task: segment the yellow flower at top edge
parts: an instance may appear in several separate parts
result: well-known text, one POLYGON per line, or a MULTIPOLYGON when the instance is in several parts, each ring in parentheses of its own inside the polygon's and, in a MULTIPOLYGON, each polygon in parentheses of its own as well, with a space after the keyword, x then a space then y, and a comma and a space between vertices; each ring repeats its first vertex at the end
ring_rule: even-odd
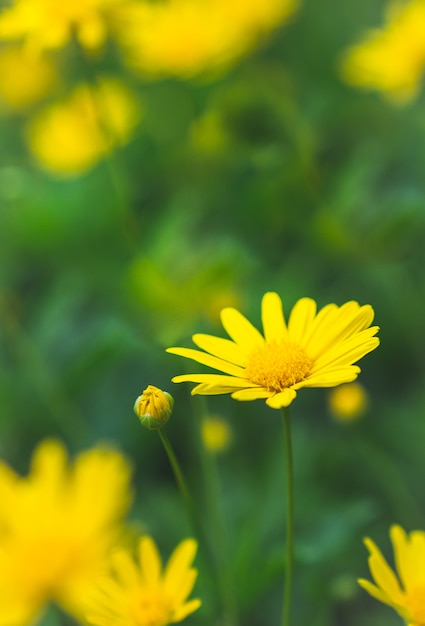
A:
POLYGON ((369 567, 375 584, 363 579, 357 582, 374 598, 392 607, 406 622, 410 626, 424 626, 425 622, 425 531, 414 531, 408 535, 399 525, 393 525, 390 530, 396 568, 396 573, 390 568, 379 549, 371 539, 367 538, 365 544, 369 552, 369 567))
POLYGON ((86 617, 88 622, 97 626, 164 626, 181 621, 199 607, 201 603, 199 599, 188 600, 196 581, 197 571, 192 566, 198 544, 192 539, 186 539, 177 546, 169 560, 164 571, 158 550, 152 538, 143 535, 138 544, 137 563, 127 551, 121 550, 112 555, 112 572, 110 577, 105 577, 100 581, 98 591, 92 594, 89 600, 89 607, 86 617))
POLYGON ((173 382, 192 382, 198 384, 191 393, 205 395, 231 394, 232 398, 243 401, 265 399, 267 405, 275 409, 286 407, 295 399, 298 390, 304 387, 332 387, 355 380, 361 369, 353 364, 378 346, 380 340, 375 336, 380 327, 370 326, 375 315, 371 305, 360 306, 355 300, 340 306, 329 304, 317 312, 316 302, 309 298, 302 298, 294 306, 286 324, 280 297, 276 293, 268 292, 262 298, 262 311, 263 335, 236 309, 226 308, 221 311, 221 321, 231 340, 204 334, 195 334, 192 339, 202 351, 185 348, 168 348, 168 352, 191 359, 225 374, 190 374, 173 377, 173 382))
POLYGON ((0 40, 15 40, 23 41, 29 50, 36 52, 45 49, 60 48, 68 44, 74 35, 84 49, 95 50, 103 45, 114 22, 123 6, 127 5, 127 0, 74 0, 70 1, 60 0, 15 0, 12 6, 4 9, 0 16, 0 40))
POLYGON ((47 603, 53 600, 77 618, 83 617, 87 595, 107 565, 110 552, 120 538, 123 518, 130 503, 130 468, 122 455, 108 448, 94 448, 82 453, 71 463, 64 448, 58 441, 46 440, 34 452, 28 477, 20 477, 4 463, 0 464, 0 604, 0 624, 11 626, 25 626, 38 617, 47 603))
POLYGON ((25 134, 30 150, 42 167, 60 176, 74 176, 86 172, 105 156, 111 149, 128 141, 140 115, 137 102, 127 87, 117 80, 104 77, 93 87, 83 84, 74 89, 68 98, 48 106, 40 111, 28 123, 25 134))
POLYGON ((128 62, 133 68, 145 74, 160 75, 173 75, 189 77, 210 69, 220 68, 227 65, 251 47, 259 35, 269 31, 284 21, 293 12, 298 4, 297 0, 234 0, 230 3, 226 0, 165 0, 165 2, 139 2, 130 7, 126 18, 117 30, 117 38, 125 50, 128 62))
POLYGON ((387 9, 386 23, 383 28, 371 30, 362 41, 348 50, 342 64, 342 73, 347 82, 358 87, 375 89, 382 92, 387 97, 396 102, 402 103, 412 99, 417 94, 425 68, 425 0, 413 0, 406 3, 392 2, 387 9))
POLYGON ((0 103, 9 110, 18 112, 24 110, 42 98, 53 89, 57 82, 57 71, 50 59, 44 55, 35 56, 27 53, 21 46, 12 45, 0 48, 0 103))

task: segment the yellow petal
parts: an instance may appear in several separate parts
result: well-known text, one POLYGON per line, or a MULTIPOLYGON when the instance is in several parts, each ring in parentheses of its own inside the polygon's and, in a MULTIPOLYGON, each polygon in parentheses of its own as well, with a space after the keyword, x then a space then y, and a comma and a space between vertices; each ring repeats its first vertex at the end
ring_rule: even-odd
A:
POLYGON ((369 581, 364 579, 358 579, 358 584, 368 592, 371 596, 380 601, 391 606, 393 604, 392 601, 386 593, 377 587, 369 581))
POLYGON ((172 354, 185 357, 217 370, 223 371, 225 373, 230 375, 239 377, 243 376, 244 370, 241 368, 216 357, 197 350, 185 348, 168 348, 166 351, 172 354))
POLYGON ((238 311, 233 308, 226 308, 221 311, 221 318, 223 326, 228 334, 236 343, 241 345, 245 349, 250 350, 256 347, 264 344, 264 339, 260 332, 238 311))
POLYGON ((415 572, 414 563, 412 563, 411 554, 408 538, 405 531, 398 525, 393 525, 390 530, 390 535, 393 547, 395 564, 402 583, 405 589, 408 587, 410 581, 414 579, 415 572))
MULTIPOLYGON (((111 562, 114 569, 120 582, 124 587, 137 588, 140 584, 140 578, 139 571, 134 561, 126 551, 122 550, 119 550, 111 555, 111 562)), ((116 585, 115 581, 111 580, 114 587, 116 590, 116 585)), ((106 584, 109 579, 107 579, 106 584)))
POLYGON ((310 298, 301 298, 294 306, 291 312, 288 323, 289 338, 291 342, 297 343, 303 345, 303 339, 311 326, 315 317, 317 307, 315 301, 310 298))
POLYGON ((318 323, 305 346, 310 356, 315 359, 320 357, 324 353, 333 346, 341 343, 351 336, 356 334, 366 329, 370 324, 373 319, 374 313, 369 304, 362 307, 356 302, 352 301, 344 304, 340 307, 328 312, 323 318, 320 323, 318 323))
POLYGON ((262 321, 265 339, 268 343, 284 341, 288 339, 288 333, 283 312, 282 302, 277 293, 269 292, 263 296, 262 303, 262 321))
MULTIPOLYGON (((164 577, 164 585, 168 593, 172 594, 174 589, 179 587, 182 579, 186 576, 190 569, 196 554, 197 548, 197 542, 192 539, 186 539, 180 543, 174 551, 169 560, 166 569, 164 577)), ((186 595, 189 595, 193 587, 195 580, 194 578, 192 586, 188 591, 186 595)))
POLYGON ((199 384, 191 390, 191 395, 216 395, 229 394, 235 391, 235 387, 216 385, 212 386, 204 383, 199 384))
POLYGON ((380 342, 379 338, 373 336, 378 330, 377 326, 362 332, 341 343, 338 343, 324 352, 314 363, 311 373, 315 373, 330 365, 333 368, 345 365, 351 365, 376 348, 380 342))
POLYGON ((197 599, 194 599, 181 606, 174 612, 173 617, 173 622, 179 622, 186 618, 190 614, 196 610, 201 606, 201 600, 197 599))
POLYGON ((352 365, 338 368, 327 367, 316 374, 309 375, 305 380, 292 386, 295 389, 299 389, 305 387, 309 388, 320 387, 333 387, 345 383, 351 382, 356 379, 361 370, 358 366, 352 365))
POLYGON ((392 569, 389 566, 376 545, 371 539, 366 538, 364 542, 370 552, 370 556, 368 561, 370 570, 377 586, 381 588, 391 599, 394 602, 399 604, 402 600, 402 591, 398 580, 392 569))
POLYGON ((274 394, 274 392, 258 387, 259 388, 243 389, 232 393, 232 398, 241 401, 252 401, 252 400, 268 398, 274 394))
POLYGON ((161 558, 157 546, 151 537, 147 536, 143 536, 140 540, 139 545, 139 559, 141 575, 145 584, 154 586, 156 584, 160 581, 162 566, 161 558))
POLYGON ((240 388, 246 388, 255 387, 257 386, 246 379, 215 374, 188 374, 186 375, 179 375, 172 378, 172 382, 184 382, 205 383, 212 386, 218 385, 227 387, 240 388))
POLYGON ((283 408, 289 406, 295 398, 297 394, 295 390, 291 388, 287 388, 287 389, 270 397, 266 400, 266 404, 272 408, 277 409, 283 408))
POLYGON ((193 342, 200 348, 213 355, 236 365, 244 367, 246 364, 247 351, 243 349, 243 347, 227 339, 204 334, 195 334, 192 338, 193 342))
POLYGON ((301 339, 301 346, 308 350, 310 355, 315 357, 318 355, 313 351, 315 338, 322 336, 322 328, 332 324, 338 311, 338 307, 334 304, 328 304, 320 310, 305 331, 305 335, 301 339))

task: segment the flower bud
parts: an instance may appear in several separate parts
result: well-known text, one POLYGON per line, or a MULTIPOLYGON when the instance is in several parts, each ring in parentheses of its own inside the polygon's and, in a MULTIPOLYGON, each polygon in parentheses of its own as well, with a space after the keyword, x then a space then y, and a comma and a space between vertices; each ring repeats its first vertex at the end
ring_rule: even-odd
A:
POLYGON ((170 418, 173 409, 174 401, 173 397, 168 393, 161 390, 154 386, 149 385, 137 399, 134 406, 134 410, 142 425, 151 430, 156 430, 162 428, 170 418))

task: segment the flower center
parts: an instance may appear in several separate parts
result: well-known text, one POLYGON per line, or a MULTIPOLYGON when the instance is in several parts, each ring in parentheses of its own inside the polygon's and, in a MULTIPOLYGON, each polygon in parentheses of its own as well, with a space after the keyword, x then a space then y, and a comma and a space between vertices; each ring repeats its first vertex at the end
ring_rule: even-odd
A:
POLYGON ((266 344, 253 350, 248 359, 246 370, 246 376, 250 382, 266 388, 271 391, 275 391, 279 392, 305 379, 312 367, 312 362, 305 352, 303 348, 293 343, 283 341, 278 343, 272 343, 266 344))
POLYGON ((416 587, 406 592, 406 605, 410 610, 412 614, 412 623, 418 626, 425 626, 425 587, 416 587))
POLYGON ((134 609, 133 619, 135 624, 139 626, 164 626, 172 621, 172 612, 169 600, 157 591, 151 590, 138 599, 137 603, 134 609))

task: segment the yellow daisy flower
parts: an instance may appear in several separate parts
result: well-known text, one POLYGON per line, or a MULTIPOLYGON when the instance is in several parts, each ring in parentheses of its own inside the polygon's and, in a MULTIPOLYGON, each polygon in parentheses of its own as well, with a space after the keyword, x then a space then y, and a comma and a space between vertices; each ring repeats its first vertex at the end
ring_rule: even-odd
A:
POLYGON ((365 544, 370 553, 369 560, 369 567, 375 584, 363 579, 357 581, 374 598, 390 606, 411 626, 423 626, 425 622, 425 531, 414 531, 408 535, 399 525, 393 525, 390 530, 390 535, 393 547, 396 569, 396 573, 391 569, 378 548, 370 538, 365 539, 365 544))
POLYGON ((196 542, 192 539, 183 540, 177 547, 170 558, 163 573, 161 558, 154 542, 149 536, 142 536, 139 542, 137 564, 126 550, 120 550, 113 554, 111 559, 113 572, 111 576, 103 578, 99 585, 98 593, 92 595, 86 620, 97 626, 164 626, 181 621, 201 605, 200 599, 187 600, 196 581, 197 571, 192 566, 197 547, 196 542))
POLYGON ((20 477, 4 463, 0 463, 0 604, 0 623, 15 626, 29 624, 38 616, 49 601, 53 601, 78 618, 82 618, 87 594, 106 567, 110 552, 120 535, 122 519, 129 503, 129 466, 121 454, 106 448, 96 448, 80 454, 72 464, 60 442, 48 440, 40 444, 33 455, 30 472, 27 477, 20 477))
POLYGON ((205 352, 184 348, 168 348, 168 352, 191 359, 220 371, 226 375, 208 374, 190 374, 173 377, 173 382, 191 382, 198 383, 191 393, 204 395, 231 394, 232 398, 243 401, 265 399, 268 406, 277 409, 290 405, 297 395, 297 390, 304 387, 331 387, 353 381, 361 370, 354 363, 379 345, 379 339, 373 336, 380 330, 377 326, 370 327, 375 313, 370 305, 361 306, 352 300, 339 307, 335 304, 329 304, 316 313, 316 302, 309 298, 302 298, 295 305, 286 324, 280 297, 276 293, 268 292, 262 298, 262 318, 264 337, 237 309, 225 308, 221 313, 222 323, 231 340, 198 333, 191 338, 205 352))

